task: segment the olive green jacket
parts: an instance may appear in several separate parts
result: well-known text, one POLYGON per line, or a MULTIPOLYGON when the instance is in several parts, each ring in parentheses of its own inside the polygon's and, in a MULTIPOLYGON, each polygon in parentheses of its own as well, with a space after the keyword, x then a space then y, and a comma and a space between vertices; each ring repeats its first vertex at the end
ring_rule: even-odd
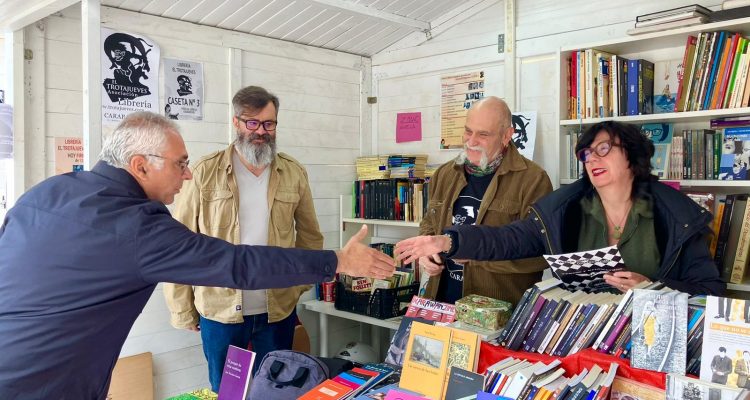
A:
MULTIPOLYGON (((193 179, 186 182, 175 204, 173 216, 192 230, 236 244, 240 243, 238 188, 233 170, 232 159, 235 145, 231 145, 225 150, 216 152, 202 159, 193 169, 193 179)), ((279 153, 269 168, 268 200, 270 212, 268 232, 268 246, 322 249, 324 239, 319 228, 306 171, 298 161, 283 153, 279 153)), ((223 323, 243 323, 242 290, 228 288, 194 286, 165 283, 163 291, 171 314, 171 324, 177 328, 195 327, 199 321, 199 314, 208 319, 223 323)), ((268 322, 277 322, 289 316, 295 308, 301 294, 311 287, 305 285, 287 288, 267 290, 268 322)), ((256 268, 273 268, 273 259, 256 268)), ((236 168, 245 168, 242 164, 236 168)))
MULTIPOLYGON (((476 225, 502 226, 525 217, 531 205, 538 199, 552 191, 551 182, 546 172, 538 165, 522 156, 511 143, 482 200, 476 221, 476 225)), ((487 261, 469 261, 464 265, 463 295, 477 294, 517 303, 525 289, 539 281, 546 264, 542 257, 521 260, 491 262, 487 261)), ((437 168, 429 184, 429 200, 427 212, 420 225, 420 235, 430 235, 441 234, 444 228, 452 225, 453 206, 460 193, 467 184, 463 166, 451 161, 437 168)), ((426 292, 426 297, 435 298, 440 280, 439 275, 430 278, 426 292)))

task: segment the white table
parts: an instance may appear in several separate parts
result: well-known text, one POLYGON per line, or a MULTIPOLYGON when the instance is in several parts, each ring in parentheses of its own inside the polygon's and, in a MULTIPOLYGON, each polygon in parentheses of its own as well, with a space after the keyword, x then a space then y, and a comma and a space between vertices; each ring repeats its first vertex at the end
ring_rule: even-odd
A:
POLYGON ((328 340, 328 315, 359 322, 361 328, 363 324, 370 325, 371 331, 371 341, 373 348, 378 352, 380 348, 381 334, 380 328, 386 328, 396 331, 400 325, 401 317, 397 317, 383 320, 358 314, 335 309, 333 302, 326 302, 318 300, 312 300, 302 303, 306 309, 315 312, 319 313, 319 343, 320 355, 323 357, 329 357, 328 340))

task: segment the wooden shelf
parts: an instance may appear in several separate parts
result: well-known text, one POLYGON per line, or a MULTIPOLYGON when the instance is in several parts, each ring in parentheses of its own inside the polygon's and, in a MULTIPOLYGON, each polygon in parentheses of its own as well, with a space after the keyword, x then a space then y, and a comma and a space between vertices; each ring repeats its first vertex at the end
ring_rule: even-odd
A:
MULTIPOLYGON (((750 180, 729 181, 715 180, 675 180, 680 183, 681 187, 702 188, 712 188, 731 187, 746 188, 750 187, 750 180)), ((560 181, 561 184, 570 184, 576 181, 578 179, 570 179, 562 178, 560 181)), ((676 181, 674 180, 662 180, 665 181, 676 181)))
POLYGON ((389 226, 406 227, 419 227, 420 223, 418 222, 401 221, 389 220, 369 219, 355 218, 342 218, 342 222, 349 223, 363 224, 374 225, 389 226))
POLYGON ((750 114, 750 108, 747 107, 743 108, 738 108, 681 112, 627 116, 565 120, 560 121, 560 126, 568 126, 591 125, 601 122, 608 121, 615 121, 633 123, 668 122, 678 123, 701 122, 705 122, 711 119, 726 117, 739 116, 750 114))

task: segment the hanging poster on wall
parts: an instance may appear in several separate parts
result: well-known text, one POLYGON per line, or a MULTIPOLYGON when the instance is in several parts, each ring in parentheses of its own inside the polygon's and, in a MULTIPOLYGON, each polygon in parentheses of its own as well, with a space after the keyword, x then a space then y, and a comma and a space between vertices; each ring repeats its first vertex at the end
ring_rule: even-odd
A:
POLYGON ((103 27, 101 33, 102 47, 101 59, 102 93, 102 123, 119 122, 128 114, 139 111, 149 111, 158 113, 158 77, 160 50, 154 41, 141 35, 115 31, 103 27))
POLYGON ((164 58, 164 69, 165 103, 164 114, 168 119, 183 120, 190 120, 199 121, 203 120, 203 72, 202 63, 191 61, 164 58))
POLYGON ((537 111, 529 111, 527 112, 512 112, 512 125, 514 129, 514 133, 511 139, 521 154, 530 160, 533 160, 537 125, 537 111))
POLYGON ((484 84, 485 80, 484 71, 478 71, 445 76, 441 77, 441 136, 440 149, 459 149, 463 147, 463 137, 466 114, 471 105, 478 100, 484 97, 484 84))
POLYGON ((78 137, 55 137, 55 174, 57 175, 69 172, 78 171, 83 171, 84 155, 82 138, 78 137))

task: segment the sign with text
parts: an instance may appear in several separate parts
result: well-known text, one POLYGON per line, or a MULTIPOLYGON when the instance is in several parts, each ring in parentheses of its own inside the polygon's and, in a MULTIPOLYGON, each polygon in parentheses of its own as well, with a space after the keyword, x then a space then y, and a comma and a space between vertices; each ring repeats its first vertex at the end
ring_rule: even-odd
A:
POLYGON ((441 136, 440 149, 458 149, 463 148, 463 135, 465 127, 466 115, 468 110, 474 102, 484 97, 485 76, 484 71, 476 71, 478 72, 463 73, 455 75, 443 76, 441 79, 441 136))
POLYGON ((154 41, 141 35, 119 32, 102 27, 101 36, 102 114, 102 123, 112 122, 117 123, 124 119, 128 114, 139 111, 150 111, 158 114, 158 77, 160 54, 160 50, 154 41))
POLYGON ((83 143, 82 138, 76 137, 55 137, 55 174, 62 174, 64 173, 83 170, 84 158, 83 143))
POLYGON ((165 105, 164 114, 168 119, 183 120, 190 120, 199 121, 203 119, 203 67, 202 63, 191 61, 179 60, 164 58, 164 65, 165 105))
POLYGON ((422 141, 422 129, 421 112, 414 112, 412 113, 397 113, 396 132, 396 142, 399 143, 417 141, 422 141))

